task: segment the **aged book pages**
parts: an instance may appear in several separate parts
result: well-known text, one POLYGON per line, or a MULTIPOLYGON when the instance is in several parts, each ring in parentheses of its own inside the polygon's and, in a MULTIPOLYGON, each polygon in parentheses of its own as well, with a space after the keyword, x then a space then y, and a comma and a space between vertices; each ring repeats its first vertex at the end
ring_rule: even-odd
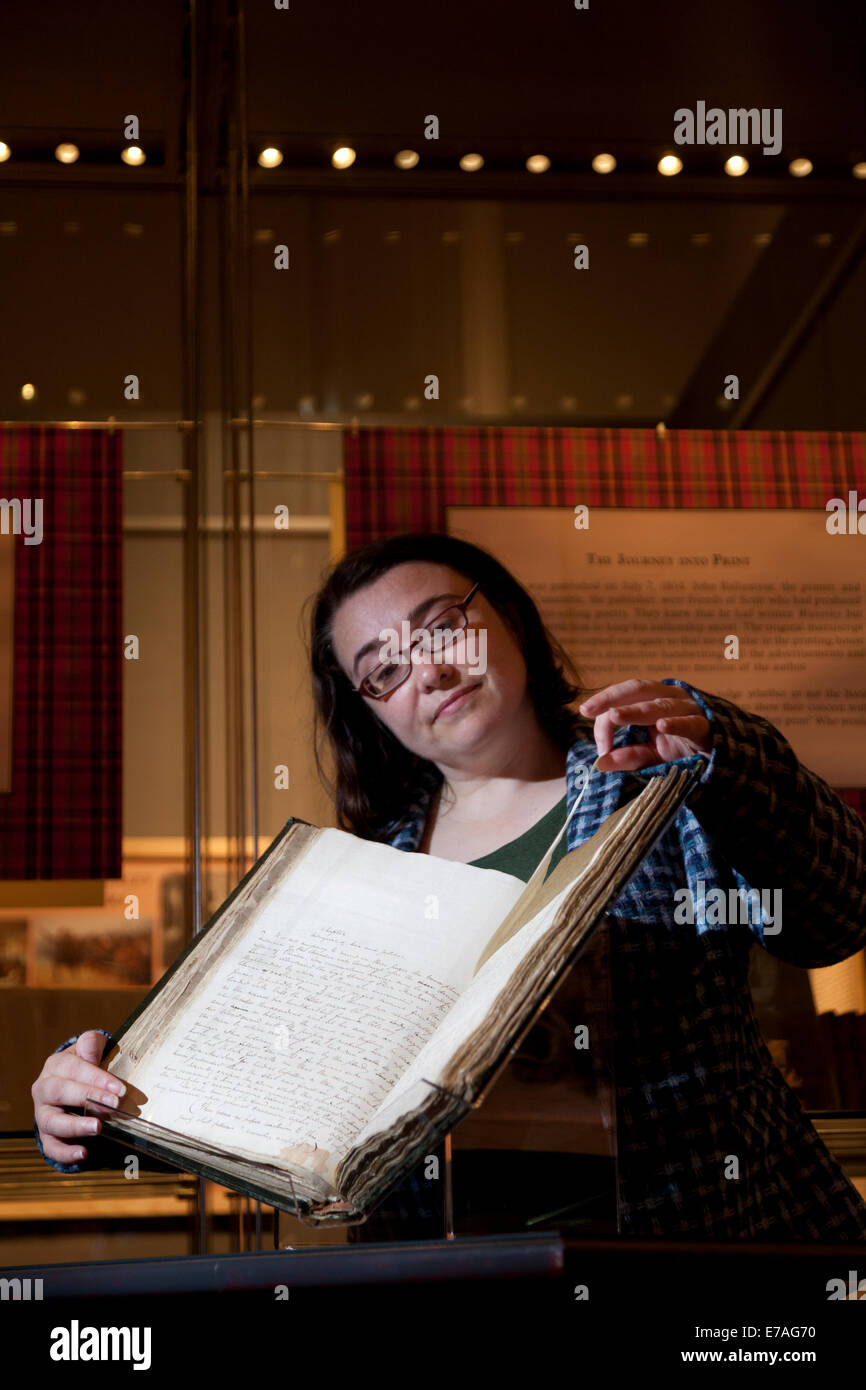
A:
POLYGON ((242 1185, 312 1205, 314 1211, 362 1211, 474 1103, 586 935, 655 841, 699 773, 695 765, 650 778, 640 794, 612 814, 585 844, 565 856, 545 883, 548 853, 527 886, 509 875, 393 848, 297 823, 242 886, 129 1025, 107 1067, 129 1084, 122 1108, 139 1116, 105 1115, 124 1133, 144 1132, 178 1158, 206 1165, 242 1185))
POLYGON ((224 1147, 240 1158, 309 1168, 333 1184, 335 1167, 468 983, 479 950, 525 887, 519 879, 428 856, 410 855, 332 829, 303 836, 303 851, 269 874, 238 912, 189 961, 187 977, 168 982, 152 1018, 142 1017, 127 1033, 109 1069, 135 1087, 123 1105, 137 1101, 141 1119, 205 1144, 224 1147))

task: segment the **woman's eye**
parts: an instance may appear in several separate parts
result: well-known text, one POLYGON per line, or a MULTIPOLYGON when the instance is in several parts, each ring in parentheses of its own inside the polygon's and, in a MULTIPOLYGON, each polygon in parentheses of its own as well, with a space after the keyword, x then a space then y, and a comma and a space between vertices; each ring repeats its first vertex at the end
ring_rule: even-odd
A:
POLYGON ((429 629, 433 634, 443 632, 446 634, 451 633, 459 629, 462 622, 462 616, 458 612, 446 614, 442 617, 436 620, 436 624, 429 629))
POLYGON ((389 663, 380 667, 377 674, 378 680, 387 680, 391 678, 398 668, 395 663, 389 663))

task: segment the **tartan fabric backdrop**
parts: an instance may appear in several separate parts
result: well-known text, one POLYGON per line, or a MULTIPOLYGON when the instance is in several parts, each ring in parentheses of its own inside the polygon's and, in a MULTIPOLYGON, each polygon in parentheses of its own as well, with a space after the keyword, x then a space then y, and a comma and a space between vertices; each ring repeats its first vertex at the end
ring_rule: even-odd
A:
MULTIPOLYGON (((765 431, 671 431, 545 427, 475 426, 455 428, 357 428, 344 435, 348 547, 408 530, 446 530, 446 508, 453 506, 506 506, 571 507, 579 502, 602 507, 695 508, 824 508, 830 497, 846 498, 850 488, 866 494, 866 434, 765 431)), ((866 789, 836 789, 862 814, 866 813, 866 789)))
POLYGON ((14 670, 11 792, 0 795, 0 877, 5 879, 118 878, 121 872, 121 674, 122 448, 120 432, 1 426, 0 431, 0 494, 4 499, 43 498, 43 538, 41 544, 25 546, 23 535, 15 538, 14 670))

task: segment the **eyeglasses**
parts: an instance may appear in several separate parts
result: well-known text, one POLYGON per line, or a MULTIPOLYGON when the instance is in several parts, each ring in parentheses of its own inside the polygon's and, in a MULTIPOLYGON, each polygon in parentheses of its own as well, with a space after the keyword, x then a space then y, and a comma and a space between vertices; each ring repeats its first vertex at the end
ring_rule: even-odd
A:
POLYGON ((452 603, 422 628, 417 630, 420 634, 397 658, 379 662, 361 681, 355 692, 373 699, 380 699, 389 694, 407 680, 412 671, 412 652, 422 645, 434 660, 451 645, 457 633, 466 629, 468 625, 467 607, 481 586, 477 582, 463 600, 457 603, 452 603))

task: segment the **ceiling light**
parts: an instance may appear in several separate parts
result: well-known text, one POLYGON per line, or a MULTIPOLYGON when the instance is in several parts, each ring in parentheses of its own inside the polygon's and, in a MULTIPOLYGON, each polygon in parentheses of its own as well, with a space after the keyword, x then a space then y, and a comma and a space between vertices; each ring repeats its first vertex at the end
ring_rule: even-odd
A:
POLYGON ((34 400, 37 394, 35 386, 31 383, 25 383, 20 390, 20 396, 23 401, 29 402, 34 400))
POLYGON ((748 161, 741 155, 731 155, 725 162, 724 168, 726 173, 733 177, 737 177, 741 176, 747 172, 749 167, 748 161))
POLYGON ((72 164, 78 160, 80 152, 78 147, 71 143, 60 143, 55 150, 55 156, 58 161, 64 164, 72 164))
POLYGON ((657 168, 662 175, 671 176, 678 174, 682 170, 683 166, 682 161, 675 155, 667 154, 658 161, 657 168))
POLYGON ((356 160, 356 152, 353 148, 346 146, 339 146, 333 152, 331 158, 332 166, 338 169, 345 169, 350 167, 356 160))
POLYGON ((788 172, 795 177, 802 177, 806 176, 812 172, 813 168, 812 162, 806 158, 796 158, 789 163, 788 168, 788 172))
POLYGON ((420 157, 415 150, 405 149, 400 151, 395 155, 394 160, 395 165, 402 169, 410 169, 415 167, 419 162, 420 157))
POLYGON ((855 178, 862 179, 866 178, 866 161, 861 161, 856 163, 852 167, 852 173, 855 178))
POLYGON ((146 160, 146 154, 140 146, 134 145, 128 145, 121 152, 121 158, 124 163, 131 166, 141 166, 146 160))
POLYGON ((257 162, 261 168, 274 168, 279 166, 283 160, 283 154, 278 148, 270 146, 261 150, 257 157, 257 162))
POLYGON ((527 158, 526 163, 527 170, 532 173, 542 173, 549 170, 551 162, 547 156, 542 154, 536 154, 527 158))
POLYGON ((4 142, 0 140, 0 162, 4 162, 10 158, 11 154, 11 148, 4 142))
POLYGON ((616 167, 616 159, 611 154, 603 153, 594 157, 592 161, 592 167, 595 172, 601 174, 607 174, 613 172, 616 167))
POLYGON ((460 160, 459 163, 461 169, 467 172, 474 172, 482 168, 484 164, 484 159, 480 154, 474 153, 464 155, 460 160))

